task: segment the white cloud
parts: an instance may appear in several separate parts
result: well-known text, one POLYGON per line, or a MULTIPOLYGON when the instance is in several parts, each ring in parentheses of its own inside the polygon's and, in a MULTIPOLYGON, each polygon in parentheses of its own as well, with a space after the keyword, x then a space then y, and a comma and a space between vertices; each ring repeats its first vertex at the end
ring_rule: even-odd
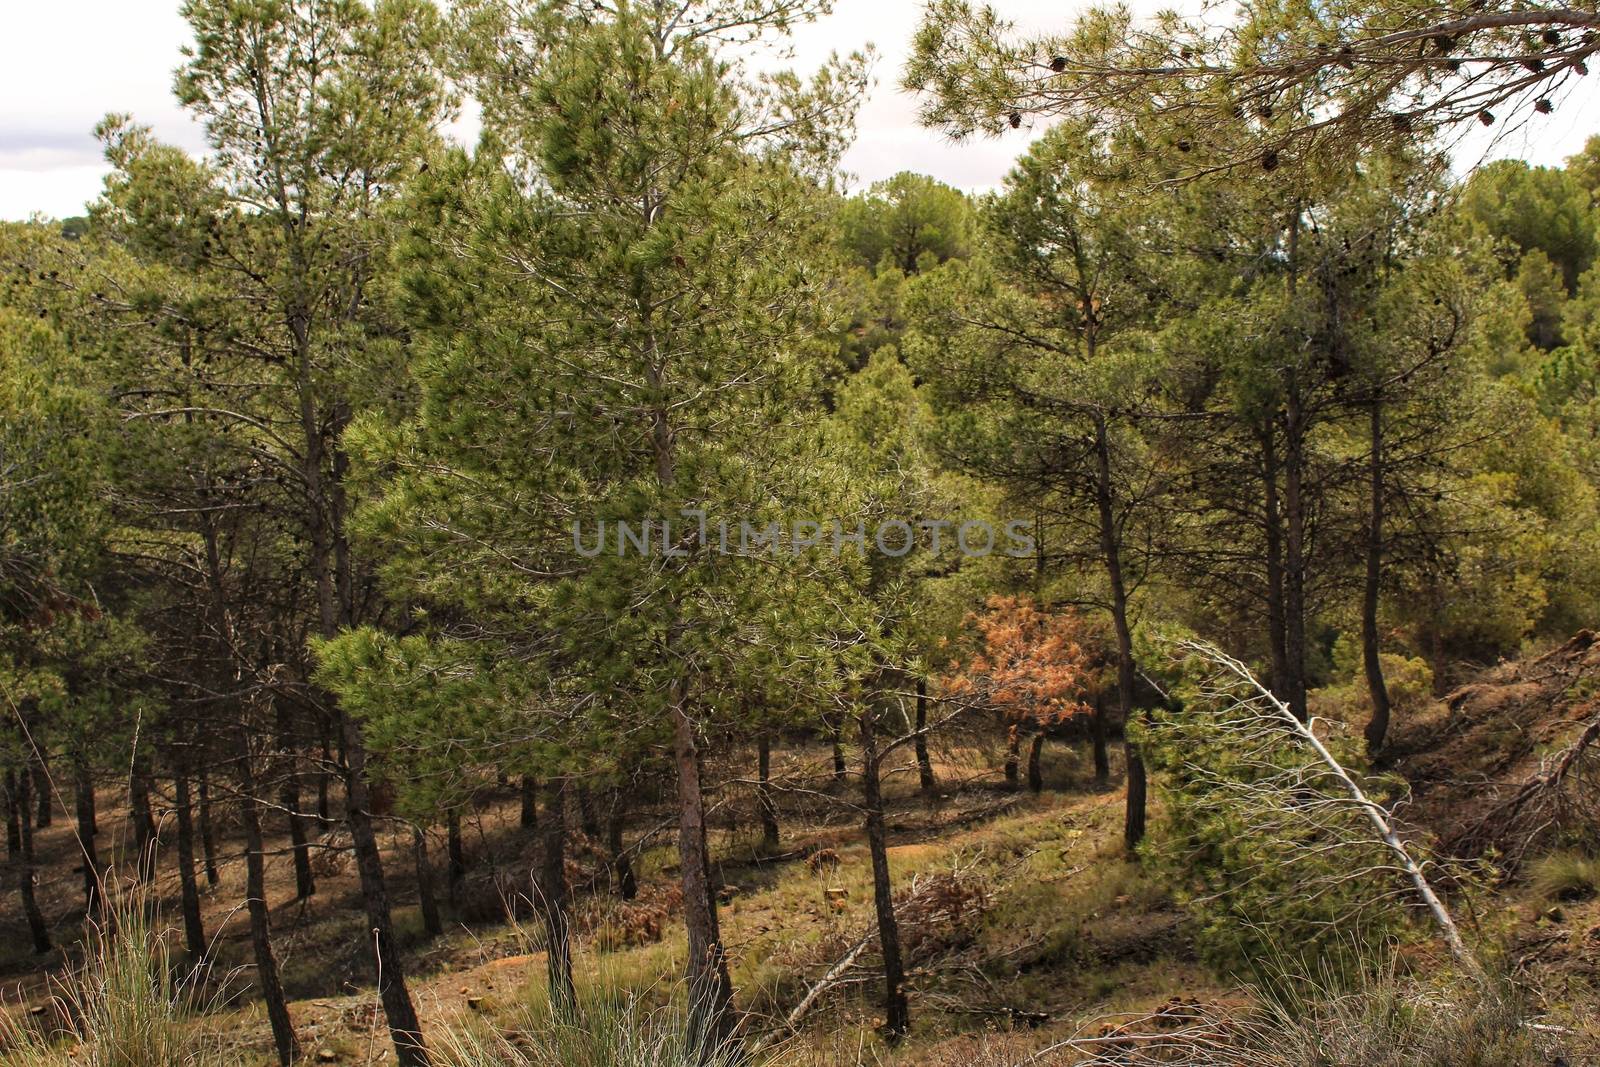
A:
MULTIPOLYGON (((177 107, 171 93, 172 73, 182 60, 179 49, 190 38, 175 0, 43 0, 10 4, 3 18, 6 44, 0 50, 0 218, 19 219, 38 211, 58 218, 79 213, 98 192, 105 169, 91 129, 108 111, 123 111, 154 127, 158 136, 196 152, 204 150, 203 131, 177 107)), ((916 123, 916 100, 898 89, 899 76, 922 8, 921 0, 839 0, 835 14, 797 32, 792 63, 800 71, 817 66, 834 50, 850 51, 872 41, 878 49, 877 86, 860 114, 859 139, 846 158, 845 166, 862 185, 905 169, 923 171, 965 189, 985 189, 997 185, 1029 140, 1027 128, 1008 136, 956 144, 916 123)), ((1470 165, 1490 156, 1517 156, 1554 164, 1581 147, 1586 136, 1600 127, 1600 95, 1587 87, 1561 102, 1555 115, 1509 130, 1469 132, 1456 153, 1459 164, 1470 165)), ((996 0, 1002 12, 1026 29, 1047 29, 1067 23, 1074 8, 1054 0, 996 0)), ((456 127, 458 136, 471 138, 470 119, 456 127)), ((1136 6, 1154 8, 1156 0, 1139 0, 1136 6)))

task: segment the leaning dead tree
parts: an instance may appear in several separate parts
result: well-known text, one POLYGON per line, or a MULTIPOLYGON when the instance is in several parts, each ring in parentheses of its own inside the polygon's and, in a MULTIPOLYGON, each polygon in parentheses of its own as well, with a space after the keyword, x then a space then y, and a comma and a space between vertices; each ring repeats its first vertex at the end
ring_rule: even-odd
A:
MULTIPOLYGON (((1206 642, 1176 641, 1175 650, 1203 668, 1197 698, 1186 705, 1185 718, 1202 720, 1194 739, 1207 738, 1212 742, 1183 745, 1180 770, 1199 794, 1227 804, 1243 832, 1283 846, 1268 850, 1276 884, 1290 885, 1307 899, 1357 886, 1370 887, 1371 901, 1394 894, 1396 882, 1426 908, 1456 961, 1472 976, 1481 978, 1483 971, 1418 860, 1393 827, 1388 812, 1343 765, 1317 731, 1318 718, 1302 722, 1240 662, 1206 642), (1283 879, 1284 866, 1298 866, 1306 877, 1283 879)), ((1265 880, 1266 870, 1260 865, 1245 877, 1265 880)), ((1195 729, 1192 723, 1168 729, 1195 729)))

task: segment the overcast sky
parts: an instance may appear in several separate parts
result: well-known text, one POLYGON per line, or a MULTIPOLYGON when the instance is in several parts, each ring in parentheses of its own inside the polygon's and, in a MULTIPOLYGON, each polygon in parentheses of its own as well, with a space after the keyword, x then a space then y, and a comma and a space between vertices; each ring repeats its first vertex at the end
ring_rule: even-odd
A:
MULTIPOLYGON (((91 129, 109 111, 123 111, 154 127, 158 137, 199 153, 205 149, 202 131, 179 110, 171 95, 172 74, 189 33, 178 13, 179 0, 8 0, 0 24, 0 219, 23 219, 37 211, 57 218, 78 214, 98 194, 105 169, 91 129)), ((838 0, 835 15, 798 33, 793 64, 800 69, 814 68, 831 50, 851 50, 871 41, 878 49, 877 84, 860 116, 858 141, 844 163, 862 184, 906 169, 920 170, 967 190, 996 186, 1028 140, 1026 128, 1004 138, 955 144, 916 124, 914 99, 899 91, 896 83, 923 0, 838 0)), ((1558 163, 1581 146, 1588 133, 1600 131, 1600 92, 1586 90, 1586 95, 1561 101, 1555 114, 1514 129, 1470 133, 1456 151, 1458 168, 1495 156, 1515 156, 1541 163, 1558 163)), ((1043 29, 1066 24, 1077 0, 993 0, 1002 13, 1028 28, 1043 29)))

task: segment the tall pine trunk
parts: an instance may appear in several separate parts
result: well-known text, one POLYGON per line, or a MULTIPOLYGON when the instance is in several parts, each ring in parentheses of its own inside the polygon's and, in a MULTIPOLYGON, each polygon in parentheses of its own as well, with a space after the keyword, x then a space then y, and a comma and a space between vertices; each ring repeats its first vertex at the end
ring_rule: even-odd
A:
POLYGON ((1306 416, 1297 375, 1291 369, 1286 372, 1285 407, 1284 503, 1284 634, 1287 702, 1296 718, 1303 722, 1307 719, 1306 638, 1306 591, 1308 582, 1306 550, 1307 508, 1304 492, 1306 416))
POLYGON ((77 838, 83 861, 84 894, 86 910, 92 915, 100 909, 103 898, 101 864, 98 854, 97 841, 98 831, 93 778, 86 760, 79 758, 75 764, 75 811, 77 823, 77 838))
POLYGON ((539 785, 538 778, 533 775, 523 775, 520 785, 520 802, 519 825, 525 829, 536 829, 538 825, 538 798, 539 785))
POLYGON ((207 947, 201 913, 195 858, 193 818, 191 804, 191 790, 187 770, 180 767, 175 782, 175 811, 177 831, 177 848, 181 893, 181 908, 184 925, 186 946, 191 963, 197 965, 205 958, 207 947))
POLYGON ((1008 789, 1015 791, 1020 788, 1021 747, 1021 732, 1019 726, 1014 723, 1007 726, 1007 746, 1004 764, 1004 779, 1008 789))
POLYGON ((8 856, 14 858, 20 856, 22 849, 21 825, 22 817, 15 772, 8 772, 6 780, 7 848, 8 856))
POLYGON ((937 789, 937 780, 930 760, 927 732, 927 683, 925 678, 919 676, 916 686, 915 735, 913 747, 919 774, 919 788, 925 799, 933 796, 937 789))
POLYGON ((683 682, 674 684, 672 711, 674 726, 674 758, 677 775, 679 811, 679 851, 689 958, 690 995, 692 999, 693 1033, 711 1048, 721 1047, 732 1036, 734 1021, 732 1015, 733 993, 718 921, 716 899, 712 891, 698 744, 694 725, 687 712, 683 682))
POLYGON ((1285 583, 1284 576, 1282 510, 1278 486, 1281 470, 1277 447, 1277 433, 1274 419, 1268 415, 1257 434, 1261 454, 1262 498, 1262 518, 1264 541, 1266 588, 1266 609, 1271 676, 1270 687, 1275 695, 1287 702, 1289 694, 1288 654, 1285 639, 1285 583))
POLYGON ((758 744, 758 764, 757 803, 762 831, 762 848, 768 852, 773 852, 779 847, 780 833, 770 779, 771 743, 770 733, 762 732, 758 744))
POLYGON ((611 791, 611 798, 606 821, 606 841, 610 859, 615 889, 622 900, 633 900, 637 894, 637 880, 624 840, 628 807, 626 789, 619 787, 611 791))
POLYGON ((860 717, 865 825, 873 872, 874 902, 880 946, 884 967, 884 1031, 892 1043, 900 1040, 909 1029, 909 1010, 904 985, 905 975, 894 905, 888 857, 881 787, 881 770, 875 730, 876 709, 869 704, 863 708, 860 717))
POLYGON ((1384 530, 1384 470, 1382 406, 1379 396, 1374 394, 1369 411, 1369 512, 1362 608, 1362 637, 1363 663, 1373 711, 1363 733, 1370 753, 1376 753, 1385 743, 1391 719, 1391 701, 1382 668, 1378 627, 1384 530))
POLYGON ((299 757, 286 707, 279 701, 277 713, 277 725, 280 747, 284 762, 280 783, 279 802, 284 811, 290 833, 297 900, 308 900, 315 892, 315 880, 310 860, 310 845, 307 827, 308 818, 300 811, 301 791, 299 757))
POLYGON ((132 821, 135 854, 136 876, 140 883, 147 883, 154 879, 157 862, 158 840, 157 828, 151 810, 148 769, 145 759, 141 755, 135 757, 130 770, 129 781, 130 817, 132 821))
POLYGON ((39 828, 51 827, 53 815, 53 793, 47 760, 43 753, 38 753, 38 759, 32 764, 33 786, 37 803, 35 826, 39 828))
POLYGON ((220 880, 217 866, 216 845, 210 797, 209 776, 203 766, 198 775, 198 825, 203 857, 204 872, 209 886, 216 887, 220 880))
POLYGON ((573 977, 566 872, 566 779, 553 778, 546 781, 546 809, 541 829, 541 862, 538 883, 541 910, 545 921, 547 946, 547 973, 550 1003, 559 1013, 570 1014, 577 1004, 573 977))
POLYGON ((1125 848, 1131 853, 1144 837, 1147 818, 1147 791, 1146 774, 1142 758, 1131 736, 1135 698, 1135 666, 1128 612, 1128 600, 1122 564, 1122 544, 1115 511, 1109 437, 1103 413, 1097 412, 1094 420, 1097 469, 1095 492, 1101 552, 1111 596, 1111 614, 1117 645, 1118 708, 1123 724, 1126 773, 1126 795, 1124 829, 1125 848))
POLYGON ((52 946, 48 925, 37 900, 32 813, 29 809, 31 796, 31 774, 25 767, 22 773, 9 775, 7 786, 13 798, 13 805, 19 813, 19 848, 17 874, 19 895, 36 954, 50 953, 52 946))
POLYGON ((280 1066, 290 1067, 298 1056, 298 1040, 293 1027, 272 946, 270 910, 265 896, 264 875, 264 847, 255 777, 247 753, 241 761, 242 795, 240 805, 241 819, 245 833, 246 897, 257 980, 266 1008, 280 1066))
POLYGON ((1110 765, 1107 746, 1106 711, 1105 705, 1107 693, 1102 692, 1096 694, 1089 721, 1094 769, 1094 780, 1096 787, 1103 788, 1108 784, 1110 775, 1110 765))
POLYGON ((432 1067, 406 979, 404 964, 396 941, 381 856, 375 832, 365 768, 366 751, 358 726, 348 714, 341 712, 345 754, 346 820, 350 830, 369 933, 367 940, 373 952, 379 995, 400 1067, 432 1067))
POLYGON ((413 854, 416 880, 418 886, 419 904, 425 932, 430 938, 442 935, 443 928, 434 891, 431 866, 428 856, 425 830, 420 825, 413 827, 413 854))
POLYGON ((447 812, 446 820, 447 894, 452 909, 459 909, 461 888, 465 877, 467 868, 459 808, 452 808, 447 812))
POLYGON ((1036 794, 1042 792, 1043 785, 1042 776, 1042 752, 1045 739, 1045 734, 1042 729, 1034 733, 1030 743, 1027 765, 1027 780, 1029 790, 1036 794))

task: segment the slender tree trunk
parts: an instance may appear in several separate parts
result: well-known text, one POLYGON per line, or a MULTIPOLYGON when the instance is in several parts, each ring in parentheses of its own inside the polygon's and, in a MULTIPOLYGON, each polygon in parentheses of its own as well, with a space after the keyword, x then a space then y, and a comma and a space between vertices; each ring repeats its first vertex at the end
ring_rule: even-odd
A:
POLYGON ((1097 788, 1103 788, 1109 783, 1110 767, 1107 745, 1106 714, 1105 704, 1107 693, 1098 693, 1094 702, 1089 722, 1094 770, 1094 781, 1097 788))
POLYGON ((832 747, 833 781, 837 784, 843 784, 847 773, 847 765, 842 743, 841 728, 835 724, 832 735, 832 747))
POLYGON ((1287 701, 1296 717, 1303 722, 1307 719, 1306 642, 1306 607, 1307 563, 1305 552, 1307 513, 1304 494, 1305 456, 1305 415, 1298 381, 1292 370, 1288 372, 1288 387, 1285 391, 1284 540, 1285 645, 1288 695, 1287 701))
POLYGON ((6 784, 7 832, 7 856, 14 858, 20 856, 22 849, 22 836, 21 831, 22 815, 15 773, 8 772, 6 784))
POLYGON ((329 769, 334 763, 330 745, 328 715, 324 712, 320 717, 321 736, 320 740, 321 762, 317 777, 318 809, 318 818, 324 827, 331 821, 330 786, 331 776, 329 769))
POLYGON ((864 707, 860 717, 865 823, 873 871, 874 901, 880 946, 884 965, 884 997, 885 1033, 891 1042, 898 1042, 909 1030, 909 1011, 904 985, 904 968, 894 907, 881 790, 881 771, 875 733, 876 710, 870 705, 864 707))
POLYGON ((1263 523, 1266 581, 1266 607, 1271 677, 1270 685, 1276 696, 1287 701, 1289 685, 1288 655, 1285 637, 1285 582, 1284 578, 1282 512, 1278 486, 1281 465, 1277 454, 1276 427, 1269 416, 1257 433, 1261 449, 1263 488, 1263 523))
POLYGON ((1369 752, 1374 753, 1381 749, 1386 739, 1391 717, 1391 702, 1382 668, 1378 627, 1384 530, 1384 471, 1382 408, 1380 399, 1375 394, 1369 409, 1370 449, 1369 478, 1370 495, 1362 610, 1362 636, 1363 662, 1373 711, 1364 732, 1369 752))
POLYGON ((280 701, 277 711, 277 729, 284 762, 280 784, 279 801, 284 811, 290 833, 296 884, 296 899, 302 901, 309 899, 315 892, 315 880, 310 861, 310 846, 307 829, 307 819, 300 811, 301 786, 299 766, 300 756, 295 745, 292 728, 286 709, 280 701))
POLYGON ((1125 763, 1127 776, 1124 835, 1125 846, 1131 853, 1143 838, 1146 826, 1147 788, 1143 762, 1131 735, 1135 697, 1135 666, 1128 613, 1128 602, 1121 555, 1121 541, 1115 510, 1109 439, 1104 416, 1097 413, 1095 420, 1095 447, 1097 463, 1096 502, 1102 556, 1111 596, 1111 611, 1118 652, 1118 709, 1123 722, 1125 763))
POLYGON ((40 754, 38 759, 32 764, 33 786, 37 801, 37 808, 35 825, 39 828, 49 828, 52 823, 53 813, 52 792, 48 764, 44 755, 40 754))
POLYGON ((917 681, 915 723, 916 736, 913 745, 919 776, 919 788, 925 799, 933 796, 937 789, 937 780, 930 760, 927 733, 927 684, 925 678, 919 677, 917 681))
POLYGON ((388 894, 370 807, 370 796, 365 774, 365 746, 357 725, 348 714, 341 713, 346 765, 347 822, 350 829, 369 930, 368 943, 373 949, 378 990, 400 1067, 431 1067, 431 1062, 407 985, 404 964, 395 939, 388 894))
POLYGON ((606 826, 607 842, 617 893, 624 900, 633 900, 637 894, 637 882, 627 850, 624 845, 624 837, 628 807, 626 791, 620 787, 612 791, 606 826))
POLYGON ((35 888, 36 877, 32 821, 29 809, 31 797, 31 773, 25 768, 21 774, 9 774, 7 786, 13 798, 13 806, 19 811, 19 854, 17 866, 18 890, 36 954, 50 953, 52 947, 48 925, 38 903, 35 888))
POLYGON ((442 935, 443 928, 434 892, 431 867, 428 856, 425 830, 420 826, 414 826, 413 831, 413 852, 420 907, 425 933, 432 938, 442 935))
POLYGON ((142 757, 134 759, 129 779, 130 814, 133 824, 137 879, 141 883, 147 883, 153 880, 156 871, 158 844, 158 833, 151 809, 148 772, 144 761, 142 757))
POLYGON ((591 788, 586 782, 578 782, 575 788, 576 792, 579 824, 584 834, 592 840, 598 840, 601 835, 600 821, 591 788))
POLYGON ((83 861, 85 910, 92 915, 99 911, 102 901, 102 875, 96 840, 98 832, 93 780, 87 762, 79 758, 75 763, 75 810, 77 822, 77 836, 83 861))
POLYGON ((521 779, 521 797, 519 821, 521 827, 525 829, 536 829, 539 823, 537 798, 539 789, 539 783, 537 777, 532 775, 524 775, 521 779))
POLYGON ((762 831, 762 848, 768 852, 776 851, 779 845, 780 833, 776 809, 770 782, 771 739, 769 733, 763 732, 758 741, 758 770, 757 803, 762 831))
POLYGON ((460 901, 459 894, 467 870, 459 808, 452 808, 447 812, 446 821, 447 874, 447 891, 450 904, 453 909, 459 908, 460 901))
POLYGON ((1020 788, 1021 744, 1020 728, 1015 723, 1007 726, 1007 748, 1004 766, 1004 779, 1008 789, 1015 791, 1020 788))
POLYGON ((191 963, 198 965, 206 956, 207 944, 202 921, 195 860, 194 834, 190 783, 186 769, 180 769, 175 780, 175 796, 178 861, 181 891, 181 907, 184 924, 186 946, 191 963))
POLYGON ((208 885, 214 887, 218 885, 220 880, 216 860, 216 848, 209 787, 209 777, 203 767, 198 775, 198 819, 204 869, 208 885))
POLYGON ((693 1032, 711 1048, 720 1048, 731 1037, 734 1021, 732 1015, 733 995, 711 882, 698 747, 694 725, 688 714, 683 683, 674 684, 672 707, 679 807, 679 847, 689 959, 690 993, 693 1003, 693 1032))
POLYGON ((264 848, 258 799, 254 795, 256 784, 247 754, 241 763, 244 794, 241 798, 240 810, 246 841, 246 894, 257 979, 267 1011, 280 1066, 290 1067, 298 1056, 298 1042, 289 1013, 272 946, 270 910, 265 896, 264 877, 264 848))
POLYGON ((566 779, 553 778, 546 781, 546 809, 541 828, 541 865, 539 879, 540 905, 545 922, 547 939, 547 972, 550 1004, 560 1013, 569 1013, 577 1006, 573 976, 566 871, 566 779))
POLYGON ((1033 735, 1030 744, 1027 767, 1027 778, 1029 790, 1036 794, 1042 792, 1043 785, 1042 776, 1042 751, 1045 740, 1045 734, 1041 729, 1033 735))

